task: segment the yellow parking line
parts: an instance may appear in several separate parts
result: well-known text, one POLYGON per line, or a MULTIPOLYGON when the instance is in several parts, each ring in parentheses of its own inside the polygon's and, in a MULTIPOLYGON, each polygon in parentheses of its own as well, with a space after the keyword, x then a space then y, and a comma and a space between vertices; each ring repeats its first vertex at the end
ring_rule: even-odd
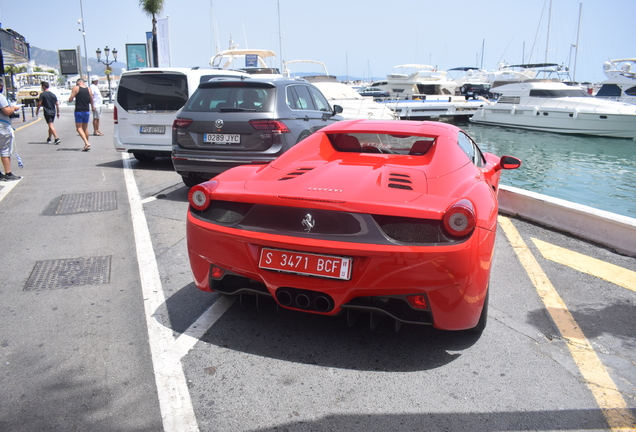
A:
POLYGON ((604 415, 612 431, 636 431, 636 420, 632 415, 627 405, 607 371, 552 284, 530 251, 511 221, 507 217, 499 216, 498 221, 516 253, 520 261, 538 292, 546 308, 564 339, 577 366, 604 415))
POLYGON ((531 239, 542 254, 544 258, 572 268, 581 272, 589 274, 630 290, 636 291, 636 272, 566 249, 534 238, 531 239))
POLYGON ((37 120, 31 121, 31 122, 24 125, 15 129, 15 131, 18 131, 34 124, 40 121, 42 119, 39 117, 35 119, 37 120))

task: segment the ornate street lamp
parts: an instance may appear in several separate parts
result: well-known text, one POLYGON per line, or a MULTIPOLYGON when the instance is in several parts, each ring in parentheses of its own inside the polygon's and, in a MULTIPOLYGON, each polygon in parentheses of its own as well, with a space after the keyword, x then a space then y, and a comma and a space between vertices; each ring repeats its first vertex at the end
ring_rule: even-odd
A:
POLYGON ((101 60, 101 56, 102 52, 99 48, 96 51, 97 60, 106 66, 105 74, 106 74, 108 82, 109 99, 109 103, 112 103, 111 78, 110 76, 112 71, 110 65, 117 61, 117 50, 114 48, 112 52, 113 60, 109 61, 110 48, 107 45, 104 49, 104 53, 107 60, 101 60))

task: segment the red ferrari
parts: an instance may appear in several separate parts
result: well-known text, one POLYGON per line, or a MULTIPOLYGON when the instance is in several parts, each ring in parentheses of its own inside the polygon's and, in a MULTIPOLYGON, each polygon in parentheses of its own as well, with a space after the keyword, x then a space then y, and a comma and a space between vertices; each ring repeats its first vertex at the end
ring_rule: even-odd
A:
POLYGON ((369 313, 372 329, 383 315, 395 319, 396 329, 403 323, 429 325, 446 330, 483 330, 486 324, 489 280, 497 227, 498 191, 501 170, 518 168, 522 161, 510 156, 497 157, 481 151, 467 134, 453 125, 435 122, 351 120, 338 122, 319 130, 267 165, 245 165, 234 168, 190 189, 187 231, 189 257, 196 285, 203 291, 214 291, 229 295, 250 294, 273 297, 281 307, 323 315, 336 315, 345 312, 351 325, 360 314, 369 313))

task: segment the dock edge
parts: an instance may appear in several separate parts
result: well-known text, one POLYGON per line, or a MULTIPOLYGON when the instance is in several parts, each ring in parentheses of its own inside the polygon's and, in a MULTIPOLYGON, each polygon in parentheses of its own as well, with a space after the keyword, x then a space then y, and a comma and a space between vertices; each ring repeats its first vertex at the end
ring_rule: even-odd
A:
POLYGON ((500 185, 499 194, 499 209, 500 213, 525 219, 539 224, 598 244, 612 249, 621 254, 636 257, 636 219, 597 209, 587 206, 506 185, 500 185))

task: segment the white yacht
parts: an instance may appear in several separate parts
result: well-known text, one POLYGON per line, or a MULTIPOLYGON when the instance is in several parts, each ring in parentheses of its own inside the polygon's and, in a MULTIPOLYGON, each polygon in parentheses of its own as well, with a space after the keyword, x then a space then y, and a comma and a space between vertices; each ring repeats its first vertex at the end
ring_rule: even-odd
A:
POLYGON ((458 85, 456 82, 447 77, 447 71, 438 71, 434 66, 418 64, 407 64, 395 66, 392 73, 388 74, 386 79, 371 83, 370 87, 378 87, 391 93, 391 97, 395 99, 410 99, 424 96, 435 95, 443 95, 450 96, 455 95, 458 85))
POLYGON ((227 50, 221 51, 211 58, 210 65, 214 68, 238 70, 244 71, 250 74, 257 75, 261 78, 278 77, 282 76, 280 70, 274 66, 276 55, 274 51, 259 49, 242 49, 232 48, 227 50))
POLYGON ((508 84, 492 88, 492 92, 500 95, 496 103, 480 107, 470 120, 475 123, 561 133, 627 138, 636 138, 636 106, 619 102, 605 100, 593 97, 580 87, 568 85, 560 80, 532 80, 508 84))
POLYGON ((325 64, 321 62, 310 60, 294 60, 285 63, 284 71, 284 75, 288 77, 294 76, 290 70, 290 66, 294 64, 305 63, 316 64, 321 69, 319 73, 310 75, 304 75, 301 77, 316 86, 327 99, 331 105, 338 105, 343 108, 343 112, 338 114, 346 120, 355 119, 375 119, 388 120, 399 119, 397 115, 385 104, 376 102, 371 98, 361 96, 358 92, 350 86, 343 83, 339 82, 335 76, 329 74, 325 64))
POLYGON ((603 71, 608 79, 600 83, 601 87, 598 91, 595 96, 601 98, 634 104, 636 104, 636 58, 630 58, 626 59, 620 59, 608 61, 603 64, 603 71))

